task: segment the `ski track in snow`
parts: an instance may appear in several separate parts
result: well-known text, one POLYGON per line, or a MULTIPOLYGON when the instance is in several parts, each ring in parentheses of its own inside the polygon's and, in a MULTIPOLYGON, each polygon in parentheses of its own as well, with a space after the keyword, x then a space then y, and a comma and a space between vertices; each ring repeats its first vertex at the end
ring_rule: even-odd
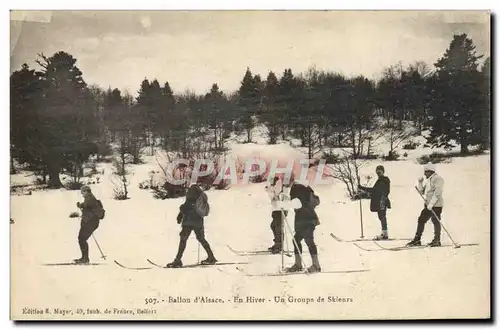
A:
MULTIPOLYGON (((227 265, 190 269, 158 269, 136 271, 121 268, 114 264, 113 259, 129 267, 148 267, 147 258, 162 264, 172 261, 177 251, 180 227, 175 221, 182 199, 155 200, 150 191, 137 189, 138 182, 148 179, 148 171, 157 168, 154 157, 145 157, 146 165, 131 166, 130 201, 116 201, 112 199, 109 164, 98 164, 107 170, 100 184, 91 186, 95 194, 104 203, 106 214, 95 234, 108 260, 102 260, 93 239, 89 240, 91 262, 106 265, 97 267, 47 267, 42 264, 70 262, 80 254, 77 239, 80 220, 68 218, 81 198, 79 191, 36 191, 30 196, 11 196, 11 216, 16 222, 11 227, 12 278, 13 284, 12 300, 13 312, 24 307, 107 308, 147 308, 144 298, 155 298, 208 296, 224 298, 225 304, 164 304, 152 306, 158 310, 158 318, 173 319, 194 317, 204 319, 290 318, 295 319, 396 318, 487 317, 490 295, 490 155, 455 159, 450 164, 437 164, 437 171, 445 179, 443 222, 457 243, 481 243, 476 247, 428 249, 393 252, 364 252, 349 243, 340 243, 330 237, 330 232, 344 239, 354 239, 360 236, 359 203, 348 201, 343 184, 313 186, 322 201, 317 210, 321 221, 315 232, 321 266, 325 271, 369 269, 360 273, 259 277, 245 276, 236 266, 251 274, 279 272, 282 256, 239 256, 228 250, 227 245, 239 250, 263 250, 272 244, 270 205, 262 183, 234 187, 228 191, 207 191, 211 205, 211 215, 205 219, 206 236, 219 262, 249 262, 243 265, 227 265), (293 304, 232 304, 233 296, 252 296, 269 298, 290 295, 301 297, 336 296, 353 298, 353 303, 315 305, 293 304), (48 296, 52 305, 46 306, 48 296)), ((394 162, 370 161, 362 170, 362 175, 374 175, 375 166, 382 163, 392 183, 391 198, 393 208, 388 211, 389 234, 393 237, 412 237, 416 228, 416 220, 423 206, 420 198, 414 190, 417 177, 422 176, 422 167, 412 159, 394 162)), ((259 148, 272 155, 296 157, 298 151, 285 144, 271 146, 233 144, 233 153, 242 156, 255 155, 259 148)), ((369 200, 363 200, 364 237, 379 235, 380 226, 375 213, 369 213, 369 200)), ((198 244, 192 232, 183 259, 184 264, 196 264, 198 244)), ((423 244, 431 240, 433 229, 429 220, 423 238, 423 244)), ((384 246, 400 246, 402 241, 384 242, 384 246)), ((356 242, 368 248, 377 248, 370 242, 356 242)), ((307 266, 311 264, 309 253, 303 255, 307 266)), ((294 258, 285 258, 285 266, 291 266, 294 258)), ((451 243, 443 230, 442 243, 451 243)), ((293 227, 293 211, 287 218, 293 227)), ((205 252, 201 248, 200 259, 205 259, 205 252)), ((18 182, 23 181, 21 174, 16 176, 18 182)), ((289 250, 294 247, 288 237, 289 250)), ((148 316, 135 315, 131 318, 143 318, 148 316)), ((415 155, 423 153, 417 149, 415 155)))

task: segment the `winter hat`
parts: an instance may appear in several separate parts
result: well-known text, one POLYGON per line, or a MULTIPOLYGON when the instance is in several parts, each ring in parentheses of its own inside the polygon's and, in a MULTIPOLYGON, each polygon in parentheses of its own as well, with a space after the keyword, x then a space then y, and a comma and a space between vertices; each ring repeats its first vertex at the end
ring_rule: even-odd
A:
POLYGON ((189 200, 195 200, 200 196, 203 191, 199 185, 195 184, 192 184, 188 189, 186 193, 186 198, 189 200))
POLYGON ((424 172, 429 171, 435 172, 436 170, 436 165, 431 162, 427 163, 424 167, 424 172))
POLYGON ((385 172, 384 166, 380 165, 379 164, 376 168, 376 171, 381 170, 384 172, 385 172))

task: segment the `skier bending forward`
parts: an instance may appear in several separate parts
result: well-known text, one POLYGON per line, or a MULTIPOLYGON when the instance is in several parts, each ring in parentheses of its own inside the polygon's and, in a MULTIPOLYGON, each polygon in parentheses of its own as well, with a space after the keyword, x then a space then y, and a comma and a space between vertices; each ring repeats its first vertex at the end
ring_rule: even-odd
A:
POLYGON ((187 241, 192 231, 194 231, 197 239, 206 251, 208 258, 202 261, 201 264, 208 265, 215 264, 217 261, 213 253, 209 244, 205 238, 204 229, 204 216, 207 216, 209 212, 209 207, 207 195, 203 191, 198 185, 192 185, 188 190, 186 194, 186 200, 180 207, 180 211, 177 217, 177 222, 182 225, 182 229, 180 233, 180 239, 177 256, 173 262, 167 264, 167 268, 179 268, 183 265, 181 260, 185 249, 187 241))
POLYGON ((310 252, 312 261, 312 266, 308 268, 308 272, 312 273, 317 272, 321 272, 321 268, 319 262, 317 248, 314 239, 314 231, 316 226, 319 225, 319 219, 314 209, 319 203, 319 198, 315 195, 313 190, 309 186, 305 186, 301 184, 295 183, 291 186, 290 195, 291 203, 295 209, 295 224, 294 246, 295 264, 291 267, 287 269, 287 272, 296 272, 302 270, 302 259, 301 261, 302 248, 301 241, 304 240, 310 252))
POLYGON ((93 194, 89 186, 83 186, 81 189, 81 193, 84 198, 84 203, 77 202, 77 206, 82 211, 80 228, 78 236, 78 241, 81 252, 81 258, 73 260, 78 264, 89 264, 89 247, 87 241, 93 233, 99 226, 100 219, 99 216, 99 212, 102 208, 102 206, 93 194))

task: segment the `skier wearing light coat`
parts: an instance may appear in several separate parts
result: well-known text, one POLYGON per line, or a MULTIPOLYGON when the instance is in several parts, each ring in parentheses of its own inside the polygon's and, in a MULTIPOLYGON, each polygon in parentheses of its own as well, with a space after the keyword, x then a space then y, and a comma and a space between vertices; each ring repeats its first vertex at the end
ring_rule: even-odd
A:
POLYGON ((421 237, 425 227, 426 222, 430 219, 432 220, 434 227, 434 239, 427 245, 433 247, 441 246, 440 238, 441 234, 441 226, 440 221, 442 210, 444 205, 443 196, 444 182, 443 178, 436 173, 436 165, 429 163, 424 166, 424 174, 427 179, 424 186, 423 181, 425 180, 419 177, 417 190, 424 196, 425 201, 424 208, 421 212, 418 221, 416 233, 414 239, 406 245, 409 246, 421 246, 421 237), (434 214, 438 217, 437 219, 434 214))
POLYGON ((274 177, 269 186, 265 186, 271 202, 272 214, 271 212, 272 221, 270 225, 273 235, 274 239, 274 243, 268 250, 274 254, 281 253, 282 249, 282 216, 286 216, 287 212, 282 210, 281 205, 280 207, 279 202, 283 197, 282 193, 283 191, 283 185, 281 181, 278 176, 274 177), (281 213, 284 212, 284 214, 281 213))

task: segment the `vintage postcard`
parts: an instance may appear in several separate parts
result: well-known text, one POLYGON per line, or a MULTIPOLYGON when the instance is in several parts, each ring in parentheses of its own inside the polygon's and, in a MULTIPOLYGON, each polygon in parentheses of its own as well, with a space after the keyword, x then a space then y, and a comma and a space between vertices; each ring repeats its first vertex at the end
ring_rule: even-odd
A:
POLYGON ((490 11, 11 11, 10 24, 10 228, 11 320, 334 320, 491 319, 491 222, 490 169, 491 57, 490 11))

